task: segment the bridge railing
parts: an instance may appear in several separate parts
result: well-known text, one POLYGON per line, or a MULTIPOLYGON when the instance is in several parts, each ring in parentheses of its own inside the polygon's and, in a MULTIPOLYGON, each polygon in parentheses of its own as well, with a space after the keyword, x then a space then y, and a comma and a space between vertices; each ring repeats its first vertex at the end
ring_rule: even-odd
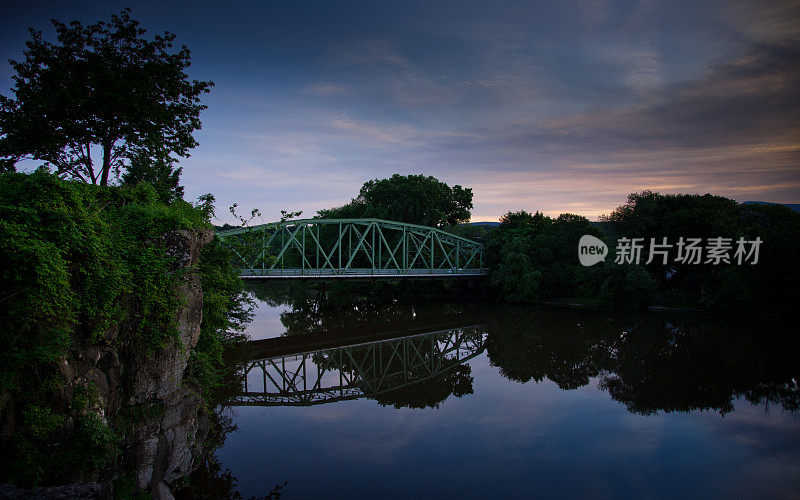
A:
POLYGON ((275 277, 301 277, 320 276, 343 277, 374 276, 466 276, 486 274, 483 265, 483 246, 476 242, 435 228, 378 219, 305 219, 219 231, 220 238, 235 254, 242 276, 275 277))

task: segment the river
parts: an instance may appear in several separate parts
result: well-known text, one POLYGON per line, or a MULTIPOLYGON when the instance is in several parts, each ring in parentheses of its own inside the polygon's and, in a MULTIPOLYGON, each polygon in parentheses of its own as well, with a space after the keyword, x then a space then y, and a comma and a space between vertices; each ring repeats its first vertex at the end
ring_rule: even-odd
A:
POLYGON ((775 320, 668 313, 635 314, 501 305, 359 290, 285 290, 255 288, 256 314, 246 333, 254 341, 239 354, 241 384, 233 388, 226 413, 236 427, 215 454, 244 497, 263 495, 284 482, 283 498, 424 497, 722 497, 794 497, 800 492, 799 353, 796 336, 775 320))

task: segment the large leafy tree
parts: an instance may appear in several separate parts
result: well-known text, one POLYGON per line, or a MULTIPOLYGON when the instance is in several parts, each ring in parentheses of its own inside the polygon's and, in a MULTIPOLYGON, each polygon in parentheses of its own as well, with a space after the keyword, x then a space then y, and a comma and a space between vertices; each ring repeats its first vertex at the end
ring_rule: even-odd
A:
POLYGON ((576 251, 580 237, 586 234, 601 237, 602 233, 584 217, 572 214, 562 214, 554 220, 538 212, 531 214, 525 211, 507 213, 501 217, 499 227, 484 240, 492 284, 508 302, 530 302, 561 297, 575 297, 586 279, 584 267, 579 265, 576 251))
POLYGON ((10 170, 17 161, 27 159, 44 161, 63 177, 75 178, 96 184, 107 185, 111 177, 127 169, 134 158, 153 157, 160 159, 153 164, 164 166, 165 158, 186 157, 197 142, 191 134, 202 126, 198 114, 207 107, 200 103, 200 95, 209 92, 213 82, 189 80, 190 52, 186 46, 173 50, 174 34, 169 32, 147 39, 145 30, 130 15, 130 9, 126 9, 106 22, 102 21, 86 26, 77 21, 65 24, 52 19, 56 32, 56 44, 45 40, 41 31, 31 30, 22 61, 10 61, 14 72, 14 98, 0 95, 0 170, 10 170))
POLYGON ((660 243, 664 237, 672 245, 666 265, 658 258, 645 267, 657 279, 661 290, 690 303, 697 301, 714 309, 738 312, 752 311, 793 314, 800 299, 800 290, 797 286, 800 274, 800 214, 787 207, 773 204, 739 204, 734 200, 720 196, 691 194, 668 195, 646 191, 630 195, 625 203, 603 219, 613 231, 621 236, 644 238, 642 256, 648 255, 650 238, 660 243), (702 247, 707 247, 709 238, 731 238, 730 264, 696 263, 680 263, 677 259, 677 240, 681 238, 702 238, 702 247), (733 257, 740 237, 752 242, 756 237, 761 239, 758 264, 738 265, 733 257))
POLYGON ((469 221, 473 195, 472 189, 456 185, 452 187, 432 176, 395 174, 391 178, 370 180, 363 185, 358 196, 348 204, 341 207, 320 211, 319 215, 326 218, 347 218, 372 217, 431 226, 452 225, 469 221))

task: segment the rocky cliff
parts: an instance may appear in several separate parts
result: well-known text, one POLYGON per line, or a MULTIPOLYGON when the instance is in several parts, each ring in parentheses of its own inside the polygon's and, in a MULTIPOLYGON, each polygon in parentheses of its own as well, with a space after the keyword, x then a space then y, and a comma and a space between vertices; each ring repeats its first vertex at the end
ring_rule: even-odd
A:
MULTIPOLYGON (((121 444, 122 454, 118 463, 96 478, 103 485, 91 485, 81 488, 80 483, 62 487, 48 488, 46 498, 67 498, 75 495, 76 488, 87 493, 84 498, 108 497, 111 493, 111 480, 123 471, 131 475, 138 489, 150 491, 157 498, 171 498, 170 487, 180 478, 190 473, 208 431, 208 420, 195 387, 183 380, 191 352, 198 342, 202 318, 203 294, 199 277, 194 271, 199 259, 200 250, 213 239, 212 230, 189 231, 181 230, 167 233, 163 238, 168 255, 174 259, 174 270, 182 271, 177 291, 182 299, 182 306, 177 312, 178 338, 157 350, 147 350, 120 341, 122 333, 117 325, 98 344, 78 346, 60 361, 59 369, 66 382, 62 387, 60 396, 65 407, 73 406, 75 397, 83 397, 88 401, 83 411, 96 413, 103 421, 112 421, 124 430, 121 444)), ((3 497, 35 498, 41 491, 27 492, 7 487, 0 491, 3 497)), ((13 433, 13 422, 7 425, 13 433)))
POLYGON ((198 343, 202 318, 203 294, 199 276, 192 271, 199 259, 199 252, 213 237, 213 232, 209 230, 201 232, 175 231, 165 236, 167 252, 175 259, 175 265, 188 270, 179 286, 179 295, 184 298, 184 305, 178 312, 179 340, 152 355, 134 354, 129 363, 133 371, 126 405, 146 405, 163 408, 163 412, 137 422, 132 432, 126 439, 125 465, 132 470, 137 487, 153 491, 158 496, 165 494, 165 485, 173 485, 175 481, 189 473, 195 460, 201 452, 201 446, 208 430, 208 417, 203 413, 201 403, 195 388, 182 382, 191 351, 198 343))

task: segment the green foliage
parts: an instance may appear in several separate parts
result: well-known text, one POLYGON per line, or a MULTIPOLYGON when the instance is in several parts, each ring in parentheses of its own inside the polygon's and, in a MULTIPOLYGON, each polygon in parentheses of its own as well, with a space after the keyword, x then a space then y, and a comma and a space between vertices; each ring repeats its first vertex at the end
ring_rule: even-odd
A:
POLYGON ((134 186, 141 183, 152 185, 160 201, 168 204, 183 199, 184 189, 179 184, 182 167, 174 167, 174 160, 167 155, 161 155, 160 157, 152 158, 146 154, 141 153, 132 158, 126 172, 122 173, 121 186, 134 186))
POLYGON ((33 405, 22 412, 23 416, 23 420, 29 432, 29 435, 34 439, 42 440, 46 439, 52 434, 61 429, 67 416, 60 414, 53 414, 50 408, 43 408, 33 405))
POLYGON ((122 408, 115 416, 113 424, 114 428, 118 433, 123 434, 134 430, 144 422, 151 421, 163 415, 165 411, 164 403, 158 402, 153 403, 142 403, 122 408))
MULTIPOLYGON (((85 26, 77 21, 66 24, 53 20, 57 43, 46 42, 41 32, 31 29, 22 61, 11 61, 15 85, 13 98, 0 95, 0 156, 6 166, 24 158, 41 160, 54 167, 58 174, 106 186, 110 175, 128 167, 130 158, 185 156, 197 143, 191 134, 200 127, 199 113, 206 107, 200 104, 200 95, 208 92, 213 83, 189 79, 190 52, 184 45, 177 51, 172 50, 175 35, 168 32, 147 40, 146 32, 130 15, 130 9, 126 9, 106 22, 102 21, 85 26), (92 154, 100 152, 100 164, 93 163, 92 154)), ((144 165, 134 166, 134 176, 140 176, 136 171, 144 165)))
POLYGON ((8 158, 0 158, 0 174, 5 173, 16 172, 15 164, 15 160, 8 158))
POLYGON ((714 294, 711 298, 709 302, 714 309, 724 312, 733 313, 740 311, 746 311, 751 308, 756 298, 748 282, 747 271, 740 268, 729 267, 722 270, 720 283, 714 294))
MULTIPOLYGON (((63 382, 56 366, 73 349, 101 341, 140 352, 157 349, 177 338, 176 312, 181 304, 176 285, 184 270, 164 251, 163 234, 171 230, 208 227, 204 212, 181 200, 168 205, 160 202, 154 188, 141 184, 131 188, 112 188, 65 181, 42 169, 31 174, 9 173, 0 175, 0 270, 0 314, 5 320, 0 336, 0 393, 12 395, 18 422, 22 422, 4 455, 8 460, 0 469, 1 478, 11 477, 21 484, 32 484, 44 478, 60 478, 69 470, 96 469, 115 455, 115 434, 90 409, 97 404, 96 388, 75 386, 71 409, 65 410, 58 403, 63 382), (69 429, 56 428, 55 423, 70 416, 75 424, 69 429)), ((229 273, 225 286, 231 286, 236 273, 229 273)), ((209 263, 207 273, 212 273, 217 261, 209 263)), ((219 273, 215 281, 225 281, 219 273)), ((214 297, 213 283, 209 296, 214 297)))
POLYGON ((503 254, 501 260, 493 270, 491 277, 491 284, 498 289, 507 302, 538 302, 541 298, 541 291, 542 273, 535 268, 532 259, 528 254, 530 250, 529 244, 520 238, 512 240, 502 247, 503 254))
POLYGON ((21 427, 25 432, 17 432, 12 438, 13 442, 3 444, 12 446, 16 452, 15 456, 4 452, 4 456, 15 458, 4 464, 10 469, 10 473, 22 484, 36 484, 41 478, 48 466, 48 457, 53 451, 50 442, 59 440, 63 430, 67 415, 53 412, 50 408, 44 408, 37 405, 31 405, 22 411, 21 427))
POLYGON ((115 500, 151 500, 154 496, 148 492, 139 490, 137 487, 135 479, 130 473, 126 473, 117 478, 113 483, 113 492, 115 500))
POLYGON ((92 383, 88 383, 87 385, 74 385, 72 399, 72 406, 76 411, 83 412, 88 411, 99 399, 99 392, 96 386, 92 383))
POLYGON ((96 470, 108 464, 118 453, 119 438, 98 415, 92 413, 78 414, 71 425, 67 414, 53 412, 51 409, 37 405, 29 405, 22 413, 20 429, 11 438, 13 453, 3 454, 9 461, 3 468, 9 467, 9 472, 19 485, 35 485, 44 479, 66 481, 73 477, 76 471, 89 470, 96 470))
POLYGON ((203 318, 200 335, 197 346, 190 359, 186 379, 197 382, 206 397, 223 386, 226 378, 232 375, 223 360, 223 353, 226 345, 243 339, 243 330, 252 318, 253 299, 245 289, 236 269, 232 264, 233 260, 230 250, 216 238, 201 251, 199 270, 204 295, 203 304, 203 318))
POLYGON ((653 297, 683 307, 706 307, 716 311, 739 313, 771 313, 790 314, 800 299, 800 244, 800 214, 780 205, 766 204, 737 204, 734 200, 712 195, 664 195, 646 191, 630 195, 627 202, 603 219, 602 229, 581 217, 564 214, 553 220, 539 213, 511 212, 504 215, 498 228, 486 237, 485 242, 492 286, 504 300, 512 302, 531 302, 556 298, 573 298, 597 300, 611 308, 634 310, 645 308, 653 297), (611 255, 606 262, 590 267, 579 266, 576 252, 578 239, 585 234, 600 237, 613 251, 617 237, 643 238, 642 266, 615 265, 611 255), (730 238, 733 247, 730 264, 677 263, 677 241, 681 238, 700 238, 705 246, 709 238, 730 238), (760 237, 759 262, 754 265, 747 262, 740 265, 733 260, 738 238, 750 241, 760 237), (661 243, 665 237, 672 246, 665 265, 660 257, 647 264, 650 240, 661 243))
POLYGON ((366 182, 361 188, 359 196, 344 206, 317 212, 321 218, 378 218, 429 226, 453 225, 469 221, 473 195, 471 188, 464 188, 458 184, 452 187, 431 176, 417 175, 404 176, 397 174, 388 179, 376 179, 366 182))
POLYGON ((797 285, 800 275, 800 214, 780 205, 739 204, 728 198, 709 195, 665 195, 647 191, 630 195, 626 204, 620 207, 605 219, 615 233, 620 236, 644 238, 645 247, 642 254, 647 255, 651 237, 660 242, 665 236, 673 245, 680 237, 708 239, 718 237, 730 238, 734 244, 739 237, 749 241, 758 237, 762 240, 758 264, 726 265, 676 263, 677 248, 671 249, 666 266, 658 259, 646 266, 662 293, 679 292, 681 296, 690 297, 695 305, 703 305, 715 310, 729 312, 790 313, 800 298, 800 289, 797 285))
POLYGON ((95 412, 77 416, 75 430, 64 447, 67 454, 73 457, 68 463, 79 470, 98 470, 109 463, 119 452, 118 445, 120 438, 95 412))
POLYGON ((630 194, 626 203, 602 219, 609 223, 622 235, 629 237, 661 237, 666 236, 671 239, 681 236, 688 237, 714 237, 729 235, 738 226, 738 205, 734 200, 709 194, 701 195, 694 194, 664 195, 650 191, 630 194))
MULTIPOLYGON (((680 237, 693 238, 733 237, 740 236, 739 207, 734 200, 718 196, 693 194, 665 195, 649 191, 629 195, 627 202, 602 219, 607 223, 618 237, 644 238, 645 248, 642 255, 647 256, 651 237, 660 243, 665 236, 668 242, 676 243, 680 237)), ((663 284, 668 274, 675 283, 679 281, 690 283, 713 272, 712 266, 703 264, 674 264, 678 249, 672 248, 665 267, 661 259, 656 259, 647 266, 648 271, 663 284)))
POLYGON ((586 270, 578 263, 576 250, 580 237, 585 234, 601 237, 600 231, 592 226, 586 218, 570 214, 563 214, 554 220, 538 212, 533 214, 523 211, 506 213, 502 218, 500 226, 486 237, 486 252, 490 273, 490 282, 504 300, 511 302, 533 302, 559 297, 575 296, 581 288, 586 270))
POLYGON ((446 231, 452 234, 476 241, 482 241, 492 232, 496 229, 497 226, 485 224, 476 224, 464 223, 453 226, 447 227, 446 231))
MULTIPOLYGON (((733 295, 734 300, 723 305, 722 301, 727 302, 727 297, 718 295, 713 304, 718 306, 736 310, 737 306, 736 301, 748 300, 747 311, 766 312, 775 312, 788 316, 793 315, 800 300, 800 243, 800 214, 784 206, 776 205, 749 204, 739 206, 739 213, 742 235, 751 240, 759 236, 762 241, 759 263, 755 265, 736 266, 739 277, 747 291, 745 297, 740 294, 733 295)), ((725 286, 724 275, 720 286, 725 286)))
POLYGON ((650 300, 655 288, 655 282, 647 271, 639 265, 606 263, 604 273, 605 278, 601 286, 599 295, 604 305, 609 308, 619 310, 639 310, 646 309, 650 304, 650 300))
POLYGON ((129 331, 134 338, 151 347, 160 346, 175 334, 174 313, 179 303, 172 286, 181 271, 173 269, 171 260, 165 253, 159 237, 166 231, 182 227, 198 227, 204 224, 202 216, 187 203, 182 202, 167 206, 157 202, 155 192, 145 185, 128 190, 96 188, 78 183, 64 182, 43 170, 30 174, 5 174, 0 179, 0 255, 6 264, 0 270, 0 312, 8 325, 0 335, 1 389, 20 388, 18 375, 26 371, 21 368, 33 362, 51 362, 64 355, 73 335, 89 341, 97 341, 115 330, 129 331))

